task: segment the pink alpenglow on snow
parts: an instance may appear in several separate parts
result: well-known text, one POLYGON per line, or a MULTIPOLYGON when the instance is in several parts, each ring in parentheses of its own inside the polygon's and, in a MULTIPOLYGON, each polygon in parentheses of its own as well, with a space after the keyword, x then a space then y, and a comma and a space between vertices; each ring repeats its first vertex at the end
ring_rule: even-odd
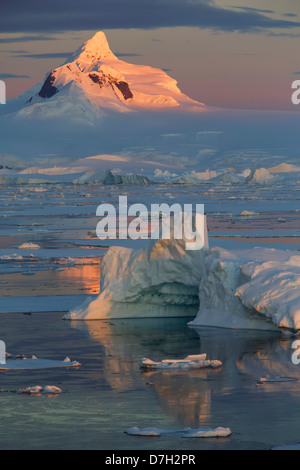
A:
MULTIPOLYGON (((186 111, 204 111, 205 105, 191 99, 180 91, 175 80, 162 70, 147 66, 131 64, 118 59, 110 49, 105 34, 99 31, 73 54, 67 62, 49 73, 39 87, 34 87, 25 107, 19 112, 27 116, 36 113, 43 116, 68 112, 72 108, 74 113, 76 108, 84 109, 86 113, 104 115, 105 111, 130 112, 136 110, 160 110, 174 108, 179 108, 186 111)), ((30 90, 26 95, 30 94, 30 90)))

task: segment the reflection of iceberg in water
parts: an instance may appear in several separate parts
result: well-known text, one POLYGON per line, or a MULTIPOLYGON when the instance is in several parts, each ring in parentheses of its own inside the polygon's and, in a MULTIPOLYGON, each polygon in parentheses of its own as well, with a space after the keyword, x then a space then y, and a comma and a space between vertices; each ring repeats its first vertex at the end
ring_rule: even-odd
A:
MULTIPOLYGON (((207 328, 190 328, 186 326, 186 319, 141 319, 83 322, 71 322, 70 326, 90 335, 92 339, 103 347, 103 356, 101 360, 101 377, 113 393, 120 393, 138 391, 143 403, 154 400, 159 406, 161 412, 176 421, 179 427, 198 427, 211 425, 211 418, 220 400, 230 400, 232 393, 243 397, 242 388, 246 385, 255 393, 257 380, 260 374, 255 372, 248 376, 247 371, 242 369, 243 357, 253 357, 259 351, 271 357, 281 341, 279 334, 272 332, 250 331, 237 331, 207 328), (223 366, 220 370, 202 369, 187 371, 164 371, 142 372, 139 367, 140 359, 146 355, 156 360, 170 357, 179 359, 189 354, 200 354, 205 352, 210 357, 216 357, 222 361, 223 366)), ((218 423, 231 425, 227 418, 218 423)), ((241 399, 242 406, 245 406, 243 399, 241 399)), ((142 404, 137 404, 139 410, 142 404)))
POLYGON ((140 360, 144 354, 154 354, 155 357, 167 355, 174 356, 178 356, 183 348, 188 348, 190 342, 194 349, 199 347, 199 342, 197 334, 186 326, 186 319, 130 319, 125 321, 121 320, 84 322, 71 322, 71 327, 78 329, 89 334, 93 340, 99 343, 103 348, 103 372, 107 383, 112 389, 117 391, 135 389, 138 385, 144 385, 148 380, 143 374, 140 369, 140 360))
POLYGON ((268 385, 268 381, 261 389, 266 393, 282 391, 287 391, 292 394, 294 393, 299 394, 300 367, 292 363, 292 355, 294 351, 292 348, 293 339, 284 338, 284 337, 272 344, 272 348, 258 348, 257 351, 251 352, 245 352, 237 363, 239 371, 253 378, 253 380, 258 380, 262 378, 270 379, 287 377, 297 379, 296 381, 284 381, 268 385))
POLYGON ((100 343, 103 348, 103 356, 102 371, 105 381, 110 387, 113 392, 126 392, 139 389, 155 398, 163 412, 180 422, 185 426, 195 426, 199 424, 207 424, 209 420, 211 407, 211 388, 213 383, 209 379, 219 372, 215 370, 196 370, 177 373, 178 372, 142 372, 139 366, 140 360, 145 353, 156 358, 170 356, 179 358, 184 353, 190 351, 195 354, 199 352, 199 338, 196 332, 186 326, 186 319, 132 319, 125 322, 120 320, 109 321, 77 322, 71 322, 71 327, 88 332, 94 340, 100 343))

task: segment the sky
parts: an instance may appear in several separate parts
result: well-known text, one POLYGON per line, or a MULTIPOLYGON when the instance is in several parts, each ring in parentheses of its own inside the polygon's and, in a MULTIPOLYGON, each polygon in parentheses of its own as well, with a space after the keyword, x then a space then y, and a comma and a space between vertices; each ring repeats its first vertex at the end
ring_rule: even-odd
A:
POLYGON ((231 108, 288 110, 297 111, 291 101, 291 85, 294 80, 300 79, 299 43, 300 39, 300 0, 84 0, 26 0, 1 0, 0 37, 0 79, 5 81, 9 100, 43 80, 46 74, 63 63, 79 46, 100 29, 105 32, 112 50, 119 58, 128 62, 162 68, 177 81, 181 90, 192 98, 212 106, 231 108))

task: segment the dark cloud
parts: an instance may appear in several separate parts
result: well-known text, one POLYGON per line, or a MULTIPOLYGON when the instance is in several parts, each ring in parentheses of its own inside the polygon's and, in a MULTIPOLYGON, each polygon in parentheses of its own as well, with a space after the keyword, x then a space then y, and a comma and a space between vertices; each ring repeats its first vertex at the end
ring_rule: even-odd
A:
POLYGON ((14 56, 16 57, 26 58, 41 59, 62 58, 66 58, 72 55, 72 52, 58 52, 56 53, 38 53, 34 54, 26 53, 21 53, 14 56))
POLYGON ((251 7, 233 6, 230 7, 233 8, 245 11, 245 12, 249 12, 264 13, 271 14, 276 13, 272 10, 268 10, 255 8, 251 7))
MULTIPOLYGON (((43 36, 40 36, 34 35, 36 36, 24 36, 5 38, 0 38, 0 44, 5 44, 22 42, 41 41, 55 40, 58 38, 41 35, 43 36)), ((0 19, 0 23, 1 25, 1 21, 0 19)))
POLYGON ((217 5, 214 0, 85 0, 45 0, 38 2, 34 0, 2 0, 1 10, 0 29, 1 33, 24 32, 32 33, 42 31, 48 33, 76 30, 94 30, 124 28, 138 28, 149 29, 163 27, 185 26, 227 31, 256 32, 272 28, 292 28, 299 27, 300 23, 286 19, 275 19, 268 16, 271 10, 263 10, 247 8, 223 8, 217 5))
POLYGON ((272 37, 279 37, 292 38, 292 39, 300 37, 300 33, 288 33, 284 32, 278 33, 273 32, 269 32, 268 31, 267 36, 272 37))
POLYGON ((18 54, 25 54, 29 52, 26 50, 6 50, 5 53, 18 54))
MULTIPOLYGON (((74 52, 67 52, 45 53, 29 53, 26 51, 10 51, 11 53, 15 53, 14 57, 23 58, 39 59, 66 58, 70 57, 73 53, 74 52)), ((120 53, 116 52, 115 55, 118 57, 136 57, 141 56, 141 54, 133 53, 127 52, 129 53, 120 53)))
POLYGON ((0 79, 4 79, 21 78, 25 78, 27 79, 32 78, 30 76, 26 75, 22 75, 6 73, 1 73, 0 75, 0 79))
POLYGON ((142 56, 142 54, 132 53, 126 53, 114 52, 114 54, 118 57, 137 57, 142 56))

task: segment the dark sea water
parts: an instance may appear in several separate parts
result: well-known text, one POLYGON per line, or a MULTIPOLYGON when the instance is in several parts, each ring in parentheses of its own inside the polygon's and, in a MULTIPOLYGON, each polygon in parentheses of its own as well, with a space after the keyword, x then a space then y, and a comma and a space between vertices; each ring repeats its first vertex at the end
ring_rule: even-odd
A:
POLYGON ((0 395, 0 449, 70 449, 137 450, 266 449, 285 444, 293 444, 300 441, 300 391, 299 382, 257 385, 259 377, 290 376, 300 378, 299 367, 291 363, 291 338, 284 339, 280 334, 255 331, 238 331, 205 328, 195 330, 187 326, 187 319, 151 319, 78 322, 65 322, 59 313, 29 314, 1 314, 0 319, 1 338, 6 341, 7 351, 13 354, 34 354, 39 358, 63 360, 67 356, 83 364, 77 369, 62 369, 0 372, 0 395), (167 371, 143 372, 139 367, 139 361, 144 356, 157 361, 166 358, 183 358, 187 355, 207 352, 208 358, 222 360, 223 367, 217 370, 167 371), (165 435, 155 438, 129 436, 123 432, 131 426, 148 427, 175 430, 186 428, 230 427, 233 435, 229 438, 185 439, 181 434, 165 435), (62 389, 62 394, 54 397, 21 395, 13 392, 32 385, 55 385, 62 389))

